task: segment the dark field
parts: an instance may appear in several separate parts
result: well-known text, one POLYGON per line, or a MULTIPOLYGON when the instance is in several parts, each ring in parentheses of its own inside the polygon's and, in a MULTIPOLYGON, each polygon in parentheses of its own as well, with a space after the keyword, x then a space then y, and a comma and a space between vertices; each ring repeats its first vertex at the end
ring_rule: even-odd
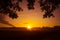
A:
POLYGON ((60 40, 60 27, 58 26, 53 27, 55 28, 48 28, 48 27, 40 29, 40 28, 37 28, 36 30, 31 30, 31 31, 24 28, 0 28, 0 38, 3 39, 8 39, 8 40, 12 38, 15 39, 19 40, 17 39, 24 40, 60 40), (38 31, 37 29, 39 29, 38 31))

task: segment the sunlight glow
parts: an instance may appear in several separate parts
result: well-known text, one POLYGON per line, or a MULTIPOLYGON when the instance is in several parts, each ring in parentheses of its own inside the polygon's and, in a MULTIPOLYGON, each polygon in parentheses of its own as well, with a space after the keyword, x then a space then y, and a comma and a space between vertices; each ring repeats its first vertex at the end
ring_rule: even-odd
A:
POLYGON ((31 30, 29 29, 33 28, 29 25, 27 27, 27 29, 31 30))
POLYGON ((26 27, 29 29, 32 27, 30 26, 26 27))

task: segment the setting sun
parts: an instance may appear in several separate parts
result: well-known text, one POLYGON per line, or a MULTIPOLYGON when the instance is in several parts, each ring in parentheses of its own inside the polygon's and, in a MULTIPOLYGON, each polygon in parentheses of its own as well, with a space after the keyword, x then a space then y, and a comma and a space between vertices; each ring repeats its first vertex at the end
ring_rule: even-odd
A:
POLYGON ((33 28, 29 25, 27 27, 27 29, 31 30, 29 29, 33 28))
POLYGON ((29 25, 26 27, 29 29, 31 29, 31 26, 29 25))

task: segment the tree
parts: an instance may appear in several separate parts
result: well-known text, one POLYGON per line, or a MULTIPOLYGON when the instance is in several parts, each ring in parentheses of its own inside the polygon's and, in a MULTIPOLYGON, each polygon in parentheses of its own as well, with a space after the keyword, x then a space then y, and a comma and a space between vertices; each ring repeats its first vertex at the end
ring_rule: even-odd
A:
POLYGON ((19 11, 24 10, 20 7, 19 6, 19 2, 22 2, 22 0, 0 0, 0 14, 6 14, 7 15, 8 13, 9 17, 11 17, 13 19, 18 17, 16 13, 16 11, 19 11), (14 1, 18 1, 14 3, 13 4, 14 1))
POLYGON ((28 4, 27 5, 29 10, 32 9, 34 9, 34 6, 35 0, 27 0, 28 4))
MULTIPOLYGON (((16 11, 23 11, 23 10, 20 6, 19 8, 19 3, 23 1, 21 0, 0 0, 0 13, 3 14, 8 14, 10 18, 11 17, 13 19, 18 17, 18 14, 17 16, 16 11), (14 1, 18 1, 16 2, 14 4, 14 1), (13 9, 13 10, 12 11, 12 9, 13 9)), ((57 9, 58 8, 60 4, 60 0, 39 0, 40 7, 42 11, 45 11, 45 15, 44 13, 43 18, 45 18, 53 16, 54 17, 53 13, 55 9, 57 9)), ((34 6, 35 0, 27 0, 28 4, 27 5, 29 10, 34 9, 34 6)))
POLYGON ((51 12, 54 12, 55 9, 59 8, 60 2, 60 0, 39 0, 39 3, 42 11, 45 11, 45 15, 44 13, 43 18, 45 18, 53 16, 54 17, 53 13, 51 12))

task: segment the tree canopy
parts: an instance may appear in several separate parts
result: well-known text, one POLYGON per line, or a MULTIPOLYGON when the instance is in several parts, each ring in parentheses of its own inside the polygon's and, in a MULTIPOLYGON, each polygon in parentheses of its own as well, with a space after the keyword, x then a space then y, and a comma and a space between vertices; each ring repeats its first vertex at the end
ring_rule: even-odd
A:
POLYGON ((42 11, 45 11, 45 15, 44 13, 43 18, 45 18, 53 16, 54 17, 53 13, 58 7, 59 9, 60 1, 60 0, 39 0, 40 6, 42 11))
POLYGON ((32 9, 34 9, 34 6, 35 0, 27 0, 28 4, 27 5, 29 10, 32 9))
POLYGON ((17 16, 16 11, 21 11, 22 9, 23 8, 19 7, 19 2, 22 2, 22 0, 0 0, 0 13, 2 14, 6 14, 7 15, 8 13, 9 17, 11 17, 13 19, 18 17, 18 14, 17 16), (14 1, 18 1, 14 3, 13 4, 14 1), (14 10, 15 10, 15 11, 14 12, 14 10))
MULTIPOLYGON (((17 13, 15 12, 18 11, 23 11, 23 7, 22 9, 19 5, 21 5, 19 3, 23 1, 21 0, 0 0, 0 14, 6 14, 7 15, 8 14, 10 18, 12 18, 13 19, 18 17, 17 13), (15 1, 17 2, 14 2, 15 1)), ((53 13, 55 9, 57 9, 58 8, 60 4, 60 0, 39 0, 40 7, 42 11, 45 11, 45 15, 44 13, 43 18, 45 18, 53 16, 54 17, 53 13)), ((27 7, 29 10, 34 9, 35 9, 34 6, 34 4, 36 0, 27 0, 28 4, 27 3, 27 7)))

